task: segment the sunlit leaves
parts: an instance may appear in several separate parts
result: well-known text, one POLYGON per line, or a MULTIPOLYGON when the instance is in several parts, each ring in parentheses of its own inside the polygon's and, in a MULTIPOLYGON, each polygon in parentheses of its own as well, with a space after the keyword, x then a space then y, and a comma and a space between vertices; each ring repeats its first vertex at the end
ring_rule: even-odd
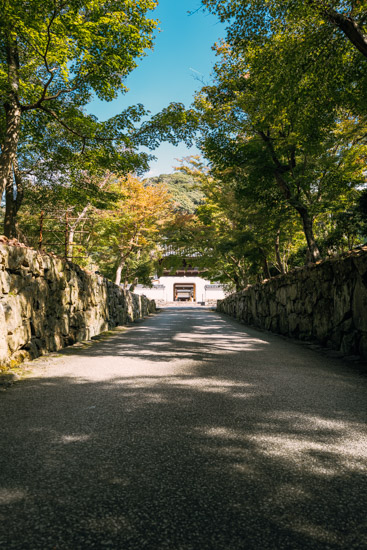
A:
MULTIPOLYGON (((20 101, 25 104, 39 100, 41 92, 52 75, 52 81, 48 87, 48 96, 56 93, 65 86, 81 91, 87 101, 89 90, 93 91, 102 99, 110 100, 116 97, 117 92, 124 89, 124 79, 130 71, 136 67, 136 59, 144 55, 146 50, 151 47, 156 22, 146 17, 147 12, 156 6, 156 2, 152 0, 139 1, 125 0, 110 2, 87 0, 82 1, 74 0, 67 3, 34 0, 25 4, 21 0, 4 1, 4 10, 0 20, 0 37, 2 41, 7 41, 11 35, 17 43, 20 65, 19 74, 22 85, 20 101)), ((1 62, 6 65, 6 58, 1 62)))
POLYGON ((163 229, 165 225, 174 215, 172 201, 165 185, 145 185, 136 177, 131 176, 122 179, 118 179, 109 186, 108 190, 116 194, 117 200, 111 209, 98 212, 93 234, 94 257, 110 277, 114 276, 113 269, 120 267, 120 276, 132 283, 140 268, 144 266, 146 276, 150 275, 155 267, 154 260, 158 258, 163 229))

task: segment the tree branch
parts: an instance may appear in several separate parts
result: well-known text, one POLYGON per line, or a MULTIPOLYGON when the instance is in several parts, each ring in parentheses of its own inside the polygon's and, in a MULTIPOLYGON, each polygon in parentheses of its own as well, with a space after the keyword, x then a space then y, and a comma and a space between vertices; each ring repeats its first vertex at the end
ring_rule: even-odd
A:
POLYGON ((257 132, 265 143, 268 150, 274 163, 275 167, 274 173, 276 181, 283 194, 287 200, 291 199, 292 195, 288 184, 284 178, 283 179, 282 173, 284 172, 285 168, 280 162, 276 154, 270 137, 261 131, 257 131, 257 132))
POLYGON ((83 145, 82 146, 82 153, 84 153, 87 137, 74 130, 69 126, 62 120, 59 117, 56 112, 41 105, 40 108, 42 110, 50 115, 62 126, 74 135, 78 137, 82 140, 83 145))
POLYGON ((354 19, 345 16, 337 12, 331 8, 328 8, 325 12, 326 17, 345 34, 352 44, 361 52, 363 56, 367 58, 367 37, 363 30, 354 19))
POLYGON ((356 20, 351 17, 338 12, 328 5, 320 6, 319 2, 315 2, 315 0, 308 0, 308 3, 312 5, 312 7, 316 9, 333 25, 339 28, 356 48, 361 52, 363 56, 367 58, 367 37, 362 28, 357 22, 356 20))
POLYGON ((47 86, 51 83, 54 75, 53 72, 45 86, 41 96, 35 103, 27 105, 22 105, 22 111, 26 111, 41 108, 43 102, 55 100, 59 98, 61 94, 69 93, 77 89, 77 86, 72 87, 59 90, 56 94, 52 95, 53 96, 46 97, 47 86))

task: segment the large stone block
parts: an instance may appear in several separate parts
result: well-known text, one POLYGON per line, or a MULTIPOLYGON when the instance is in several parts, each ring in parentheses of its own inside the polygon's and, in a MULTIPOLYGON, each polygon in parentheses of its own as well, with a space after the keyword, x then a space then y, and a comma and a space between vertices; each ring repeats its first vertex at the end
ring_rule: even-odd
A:
POLYGON ((7 340, 8 333, 7 328, 5 316, 4 305, 0 299, 0 366, 4 365, 7 362, 9 355, 7 340))
POLYGON ((48 329, 47 317, 45 315, 38 311, 38 312, 33 311, 31 316, 30 323, 32 335, 33 335, 38 338, 41 338, 48 329))
POLYGON ((303 299, 295 300, 291 302, 290 301, 290 306, 286 310, 290 312, 288 313, 295 313, 300 317, 306 314, 307 312, 306 308, 307 300, 307 296, 303 299))
POLYGON ((8 247, 8 253, 6 267, 10 269, 8 270, 15 271, 19 270, 23 263, 24 259, 24 250, 23 248, 13 247, 8 247))
POLYGON ((280 312, 278 317, 279 321, 278 326, 279 328, 279 332, 284 335, 287 335, 289 332, 289 320, 288 315, 287 315, 285 310, 284 310, 280 312))
POLYGON ((342 284, 346 281, 350 281, 353 276, 353 272, 355 271, 355 268, 352 257, 348 257, 341 261, 335 260, 331 262, 334 277, 336 285, 342 284))
POLYGON ((352 304, 353 290, 351 281, 344 281, 341 285, 335 286, 330 285, 329 290, 329 295, 331 295, 333 299, 333 319, 335 324, 338 324, 342 322, 342 320, 351 315, 352 308, 352 304))
POLYGON ((37 254, 32 254, 32 256, 29 263, 29 267, 30 271, 36 278, 40 276, 44 276, 44 272, 42 255, 39 253, 35 253, 37 254))
POLYGON ((27 285, 31 284, 32 278, 28 273, 28 271, 22 270, 21 266, 17 273, 9 273, 10 277, 9 282, 9 294, 14 295, 19 294, 27 285))
POLYGON ((322 299, 315 307, 313 317, 313 335, 318 341, 322 343, 326 343, 330 335, 333 326, 332 309, 331 300, 322 299))
POLYGON ((51 333, 46 334, 44 338, 45 342, 45 347, 47 351, 57 351, 63 348, 65 344, 64 343, 64 339, 61 333, 56 331, 51 333))
POLYGON ((367 273, 367 255, 366 251, 365 251, 353 257, 353 263, 355 266, 359 275, 363 278, 367 273))
POLYGON ((355 330, 351 332, 343 335, 342 340, 340 346, 340 351, 345 354, 348 355, 354 355, 359 353, 358 338, 358 331, 355 330))
POLYGON ((309 315, 299 316, 299 337, 304 340, 308 340, 312 337, 313 329, 313 321, 311 316, 309 315))
POLYGON ((278 304, 273 297, 274 296, 271 296, 269 306, 269 313, 272 318, 278 314, 278 304))
POLYGON ((69 315, 65 313, 64 313, 60 319, 59 320, 59 325, 61 332, 64 335, 62 336, 66 336, 69 334, 70 330, 70 322, 69 315))
POLYGON ((293 313, 293 314, 288 315, 288 330, 290 335, 293 336, 298 336, 299 332, 299 322, 300 318, 297 314, 293 313))
POLYGON ((1 270, 0 273, 0 294, 7 294, 10 292, 11 278, 10 274, 6 271, 1 270))
POLYGON ((31 359, 34 358, 30 352, 30 351, 25 349, 21 349, 17 351, 11 356, 11 364, 19 364, 23 362, 31 359))
POLYGON ((267 330, 271 330, 272 323, 272 319, 270 316, 264 319, 264 328, 267 330))
POLYGON ((31 327, 29 321, 25 322, 10 333, 8 333, 7 341, 10 352, 12 353, 25 346, 31 339, 31 327))
POLYGON ((22 317, 29 318, 31 317, 33 306, 33 293, 34 289, 32 284, 32 286, 28 286, 24 288, 20 291, 18 295, 18 299, 21 309, 21 313, 22 317))
POLYGON ((265 296, 262 296, 260 295, 257 300, 257 314, 263 317, 267 317, 269 314, 269 306, 268 301, 267 301, 265 296))
POLYGON ((297 284, 290 284, 287 289, 287 296, 288 300, 292 300, 290 301, 296 300, 296 299, 299 294, 299 289, 297 284))
POLYGON ((277 315, 276 317, 272 317, 271 321, 270 330, 273 332, 279 332, 279 318, 277 315))
POLYGON ((303 287, 303 291, 308 295, 315 295, 317 299, 320 293, 320 289, 318 285, 316 283, 315 285, 315 280, 311 278, 309 278, 304 281, 303 287))
POLYGON ((312 313, 316 304, 318 300, 317 294, 316 292, 312 292, 308 294, 307 295, 304 300, 301 301, 302 307, 307 315, 313 314, 312 313))
POLYGON ((353 295, 352 310, 353 319, 355 327, 359 330, 367 332, 367 289, 362 280, 360 276, 358 276, 355 286, 353 295))
POLYGON ((314 264, 309 267, 309 274, 311 278, 315 281, 326 280, 333 280, 334 276, 334 268, 333 261, 327 260, 320 264, 314 264))
POLYGON ((286 286, 282 286, 275 293, 277 301, 284 306, 286 305, 289 298, 288 295, 286 286))
POLYGON ((8 295, 6 302, 3 302, 3 307, 5 322, 8 334, 12 334, 16 329, 22 325, 22 309, 18 297, 13 295, 11 296, 8 295))
POLYGON ((9 247, 3 244, 0 244, 0 265, 2 269, 8 268, 8 263, 9 247))
POLYGON ((359 348, 358 350, 360 355, 363 359, 367 360, 367 333, 365 332, 363 332, 360 338, 359 344, 359 348))

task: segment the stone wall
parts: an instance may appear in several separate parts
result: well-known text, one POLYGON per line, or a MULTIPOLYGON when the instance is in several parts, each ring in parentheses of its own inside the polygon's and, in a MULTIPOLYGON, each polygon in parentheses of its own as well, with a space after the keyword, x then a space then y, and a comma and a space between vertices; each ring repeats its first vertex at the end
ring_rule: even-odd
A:
POLYGON ((142 296, 131 294, 101 276, 84 271, 76 265, 53 256, 38 253, 25 247, 0 245, 0 366, 18 363, 25 359, 36 357, 46 352, 55 351, 78 341, 86 340, 110 328, 128 323, 143 317, 155 310, 155 303, 142 296))
POLYGON ((339 351, 346 355, 360 355, 363 359, 367 359, 367 246, 350 253, 346 258, 337 260, 327 260, 321 263, 298 269, 288 274, 249 287, 218 302, 217 310, 237 318, 244 323, 303 340, 312 341, 339 351))

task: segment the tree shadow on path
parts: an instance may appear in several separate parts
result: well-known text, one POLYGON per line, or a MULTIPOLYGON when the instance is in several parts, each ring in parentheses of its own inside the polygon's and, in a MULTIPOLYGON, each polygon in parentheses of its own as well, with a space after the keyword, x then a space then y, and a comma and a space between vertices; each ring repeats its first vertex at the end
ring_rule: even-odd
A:
POLYGON ((348 371, 342 363, 333 361, 272 336, 248 329, 210 312, 184 311, 177 316, 171 311, 150 319, 126 332, 83 349, 70 349, 50 362, 49 370, 22 382, 2 395, 0 474, 0 512, 3 525, 0 536, 0 547, 8 549, 82 549, 97 548, 171 550, 323 549, 367 549, 366 501, 367 489, 366 379, 348 371))

